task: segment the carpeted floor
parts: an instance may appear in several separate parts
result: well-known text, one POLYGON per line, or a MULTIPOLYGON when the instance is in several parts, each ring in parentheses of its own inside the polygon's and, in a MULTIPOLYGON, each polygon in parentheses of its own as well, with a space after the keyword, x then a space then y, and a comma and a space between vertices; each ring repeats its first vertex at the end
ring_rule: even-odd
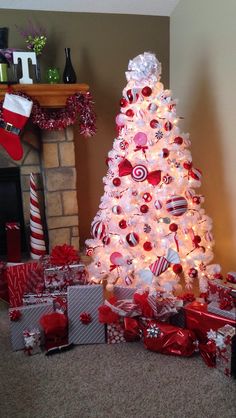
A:
POLYGON ((162 355, 146 351, 140 343, 128 343, 113 345, 78 346, 67 352, 47 357, 43 354, 28 357, 22 352, 11 352, 7 313, 6 309, 0 311, 0 418, 9 418, 144 418, 234 418, 236 414, 236 381, 225 377, 216 370, 207 368, 199 356, 188 358, 180 358, 162 355))

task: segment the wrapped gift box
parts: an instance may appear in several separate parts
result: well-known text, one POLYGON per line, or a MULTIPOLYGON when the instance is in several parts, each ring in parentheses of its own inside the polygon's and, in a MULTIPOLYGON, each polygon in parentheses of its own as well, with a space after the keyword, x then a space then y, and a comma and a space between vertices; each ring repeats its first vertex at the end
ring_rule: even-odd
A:
POLYGON ((110 344, 114 344, 126 342, 126 340, 124 336, 124 328, 122 323, 114 323, 112 324, 108 324, 107 327, 107 343, 110 344))
POLYGON ((105 343, 105 328, 103 324, 99 323, 98 316, 98 308, 103 302, 103 287, 100 285, 79 285, 68 287, 68 306, 69 328, 69 343, 80 344, 84 344, 105 343))
POLYGON ((30 275, 30 272, 38 269, 38 262, 31 262, 29 263, 24 263, 16 265, 11 266, 7 266, 6 273, 5 273, 7 278, 9 297, 10 307, 18 307, 22 305, 22 300, 23 296, 27 289, 27 282, 30 275))
POLYGON ((0 299, 5 300, 3 301, 9 302, 8 286, 7 282, 6 267, 6 263, 0 261, 0 299))
POLYGON ((236 377, 235 370, 235 366, 234 362, 236 353, 236 340, 235 342, 236 334, 236 328, 227 324, 216 331, 211 330, 208 334, 209 339, 213 340, 215 342, 216 352, 216 368, 227 376, 231 376, 236 377))
POLYGON ((25 346, 24 350, 28 355, 32 355, 36 354, 41 353, 41 347, 40 349, 41 341, 41 334, 39 329, 34 329, 32 330, 24 330, 23 333, 24 342, 25 346))
POLYGON ((129 299, 133 299, 133 297, 134 293, 138 290, 135 288, 127 287, 115 285, 114 288, 114 296, 119 300, 129 299))
POLYGON ((208 304, 208 311, 220 316, 231 319, 236 321, 236 308, 234 307, 231 309, 230 310, 226 310, 220 309, 218 302, 212 301, 212 302, 208 304))
POLYGON ((9 309, 10 324, 11 340, 13 350, 19 350, 24 349, 24 343, 23 332, 26 330, 31 330, 39 327, 39 321, 42 316, 48 313, 53 312, 53 303, 26 306, 14 308, 9 309))
POLYGON ((187 328, 194 331, 197 337, 200 341, 204 340, 205 341, 207 337, 207 334, 211 329, 216 331, 217 329, 222 327, 227 324, 231 325, 235 327, 236 325, 236 321, 228 318, 222 317, 213 313, 208 311, 208 307, 206 303, 203 303, 195 301, 186 305, 184 308, 185 311, 186 325, 187 328))
POLYGON ((57 266, 44 269, 44 276, 45 288, 50 291, 55 290, 60 290, 65 289, 69 286, 76 285, 83 285, 87 284, 88 274, 84 264, 72 264, 68 266, 57 266))

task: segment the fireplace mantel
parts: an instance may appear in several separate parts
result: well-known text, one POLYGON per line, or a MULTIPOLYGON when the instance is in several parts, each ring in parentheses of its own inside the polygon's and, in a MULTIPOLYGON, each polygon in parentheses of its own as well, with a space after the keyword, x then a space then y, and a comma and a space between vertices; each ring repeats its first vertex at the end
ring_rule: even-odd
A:
MULTIPOLYGON (((84 84, 17 84, 11 85, 12 92, 22 92, 28 95, 39 102, 42 107, 53 108, 59 108, 64 107, 67 98, 77 92, 87 92, 89 89, 89 85, 82 83, 84 84)), ((8 90, 8 86, 2 84, 0 87, 0 100, 3 99, 5 94, 8 90)))

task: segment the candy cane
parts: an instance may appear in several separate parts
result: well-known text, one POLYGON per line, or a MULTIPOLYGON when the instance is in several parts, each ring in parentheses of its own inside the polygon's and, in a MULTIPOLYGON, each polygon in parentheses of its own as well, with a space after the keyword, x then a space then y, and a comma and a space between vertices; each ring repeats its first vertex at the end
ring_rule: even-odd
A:
POLYGON ((41 218, 39 206, 38 198, 36 190, 36 186, 33 173, 31 173, 30 176, 30 254, 32 259, 38 259, 42 256, 46 254, 46 251, 44 235, 41 218))

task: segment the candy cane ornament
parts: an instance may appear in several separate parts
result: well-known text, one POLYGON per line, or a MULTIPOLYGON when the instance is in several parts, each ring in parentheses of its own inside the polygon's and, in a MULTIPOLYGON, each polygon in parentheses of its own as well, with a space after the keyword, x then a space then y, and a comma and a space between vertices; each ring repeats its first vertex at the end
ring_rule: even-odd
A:
POLYGON ((32 259, 38 259, 42 256, 46 254, 46 249, 43 229, 42 224, 40 211, 35 181, 33 173, 31 173, 30 176, 30 254, 32 259))

